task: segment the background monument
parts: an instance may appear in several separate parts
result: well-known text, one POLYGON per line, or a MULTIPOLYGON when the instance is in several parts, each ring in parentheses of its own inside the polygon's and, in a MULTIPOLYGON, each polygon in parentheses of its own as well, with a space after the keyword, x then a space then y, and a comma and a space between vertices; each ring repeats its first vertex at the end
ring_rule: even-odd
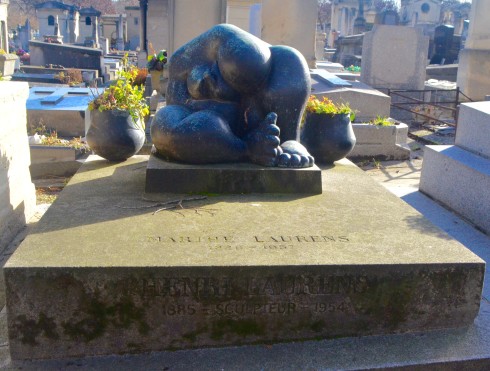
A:
POLYGON ((473 0, 471 6, 469 30, 464 49, 459 52, 459 65, 457 79, 457 84, 464 94, 468 95, 472 99, 476 101, 484 100, 486 95, 490 94, 490 64, 490 25, 489 21, 490 7, 490 2, 483 0, 473 0))

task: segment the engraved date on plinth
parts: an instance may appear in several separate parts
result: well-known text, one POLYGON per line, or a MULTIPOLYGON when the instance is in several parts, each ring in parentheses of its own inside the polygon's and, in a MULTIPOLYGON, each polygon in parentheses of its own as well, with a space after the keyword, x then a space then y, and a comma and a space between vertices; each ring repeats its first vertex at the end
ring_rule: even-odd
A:
POLYGON ((185 304, 167 304, 162 307, 162 313, 167 316, 191 316, 195 315, 214 316, 231 316, 262 315, 293 315, 302 312, 310 312, 318 314, 331 313, 351 313, 353 310, 352 306, 348 301, 332 302, 315 302, 307 304, 300 304, 293 302, 273 302, 261 304, 256 304, 236 301, 238 302, 226 302, 213 305, 185 304))

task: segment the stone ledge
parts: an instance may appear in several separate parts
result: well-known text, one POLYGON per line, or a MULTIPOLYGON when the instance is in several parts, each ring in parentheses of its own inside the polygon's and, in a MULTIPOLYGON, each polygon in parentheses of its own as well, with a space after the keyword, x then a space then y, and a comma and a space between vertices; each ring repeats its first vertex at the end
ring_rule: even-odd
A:
POLYGON ((322 193, 321 184, 321 170, 316 166, 304 169, 294 169, 261 167, 257 165, 245 163, 229 164, 195 165, 167 162, 151 154, 148 164, 146 174, 146 186, 145 191, 149 193, 206 193, 229 194, 258 193, 283 193, 318 194, 322 193))
POLYGON ((420 191, 440 202, 470 221, 488 234, 490 234, 490 192, 490 160, 453 145, 433 145, 425 147, 423 164, 420 181, 420 191))

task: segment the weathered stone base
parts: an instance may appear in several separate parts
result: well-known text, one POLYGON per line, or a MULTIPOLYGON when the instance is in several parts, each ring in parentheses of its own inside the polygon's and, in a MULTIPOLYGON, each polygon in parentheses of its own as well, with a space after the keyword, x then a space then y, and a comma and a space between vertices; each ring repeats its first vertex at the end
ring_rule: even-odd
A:
POLYGON ((464 217, 473 223, 486 233, 490 235, 490 195, 488 191, 490 187, 490 160, 458 147, 450 145, 425 146, 424 155, 424 161, 420 181, 420 191, 435 199, 464 217))
POLYGON ((415 331, 470 325, 478 312, 483 280, 484 262, 431 224, 412 208, 385 190, 346 159, 323 171, 323 194, 310 196, 277 194, 223 195, 183 204, 184 209, 157 211, 165 202, 187 198, 173 194, 144 194, 146 156, 137 156, 117 165, 94 157, 87 161, 41 220, 36 231, 25 240, 6 264, 5 271, 10 350, 13 359, 26 359, 141 352, 155 350, 254 343, 415 331))
POLYGON ((146 174, 146 186, 145 191, 149 193, 207 193, 230 194, 255 193, 285 193, 318 194, 322 193, 321 172, 317 166, 303 169, 297 169, 262 167, 257 165, 246 163, 198 165, 174 163, 163 160, 152 154, 149 159, 146 174))
POLYGON ((406 124, 401 123, 391 126, 381 126, 366 124, 358 124, 354 123, 352 124, 356 140, 356 144, 351 152, 349 153, 348 158, 352 160, 370 159, 387 160, 406 160, 410 158, 410 149, 407 144, 408 128, 406 124))

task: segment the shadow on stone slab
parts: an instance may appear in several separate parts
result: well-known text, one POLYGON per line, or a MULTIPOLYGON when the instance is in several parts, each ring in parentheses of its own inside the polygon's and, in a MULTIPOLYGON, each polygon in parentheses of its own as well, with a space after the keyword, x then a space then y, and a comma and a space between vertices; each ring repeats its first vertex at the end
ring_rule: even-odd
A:
POLYGON ((209 192, 195 193, 145 193, 145 170, 147 165, 146 156, 135 157, 119 163, 110 162, 95 156, 84 164, 61 193, 55 202, 46 213, 47 218, 41 219, 33 233, 41 233, 78 227, 140 216, 153 213, 163 208, 168 208, 167 212, 175 211, 181 216, 186 213, 192 213, 207 212, 206 209, 212 209, 214 204, 222 202, 231 203, 250 203, 264 201, 276 203, 285 203, 310 197, 309 194, 277 193, 261 194, 257 193, 230 195, 209 192), (183 201, 181 206, 175 207, 178 201, 183 201), (43 221, 50 218, 49 224, 43 221))

